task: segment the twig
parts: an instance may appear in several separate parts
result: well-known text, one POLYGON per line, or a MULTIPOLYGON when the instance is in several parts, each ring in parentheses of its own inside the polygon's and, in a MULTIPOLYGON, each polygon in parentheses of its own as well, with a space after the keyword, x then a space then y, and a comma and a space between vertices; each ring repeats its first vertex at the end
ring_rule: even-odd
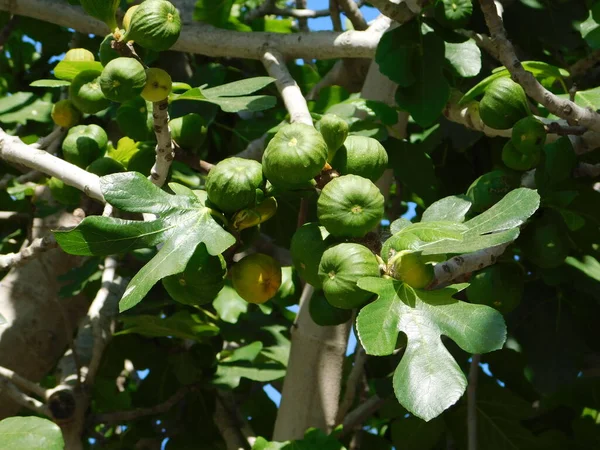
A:
POLYGON ((0 32, 0 51, 4 51, 4 46, 7 40, 10 36, 16 25, 19 19, 18 16, 11 15, 9 21, 5 24, 3 28, 0 32))
POLYGON ((520 84, 528 95, 543 106, 551 113, 566 120, 575 125, 580 125, 596 131, 600 131, 600 115, 593 110, 580 107, 572 101, 561 99, 543 87, 530 72, 526 71, 517 57, 514 47, 508 39, 500 16, 493 0, 480 0, 481 9, 493 40, 498 50, 500 62, 508 69, 514 80, 520 84))
POLYGON ((25 213, 21 213, 13 211, 0 211, 0 220, 19 220, 30 219, 31 215, 25 213))
POLYGON ((557 134, 561 136, 572 135, 576 135, 581 136, 587 131, 586 127, 578 126, 565 125, 555 121, 547 123, 544 124, 547 133, 557 134))
POLYGON ((337 0, 329 0, 329 11, 331 19, 333 30, 337 32, 342 32, 342 25, 340 15, 340 11, 339 6, 337 0))
POLYGON ((353 0, 338 0, 339 5, 352 24, 355 30, 365 30, 369 27, 362 13, 359 9, 360 6, 353 0))
POLYGON ((53 234, 44 237, 35 239, 30 245, 15 253, 11 253, 3 255, 0 255, 0 270, 6 270, 12 267, 21 265, 30 260, 38 257, 43 253, 58 246, 53 234))
POLYGON ((104 199, 100 189, 99 177, 61 159, 51 155, 43 150, 35 149, 25 144, 17 137, 11 136, 6 133, 0 128, 0 158, 10 162, 16 163, 58 178, 68 185, 75 187, 83 192, 90 197, 100 201, 104 203, 104 199))
POLYGON ((488 35, 477 33, 471 30, 466 30, 460 29, 455 31, 461 35, 472 39, 475 41, 476 45, 484 50, 494 58, 494 59, 499 60, 499 57, 497 49, 492 40, 488 35))
POLYGON ((298 85, 291 75, 286 66, 282 55, 277 50, 267 50, 263 56, 262 61, 269 75, 276 79, 276 85, 284 101, 285 106, 290 116, 291 123, 302 123, 313 126, 313 122, 305 99, 298 85))
POLYGON ((227 450, 245 450, 251 448, 247 440, 243 435, 238 424, 228 411, 222 399, 217 394, 215 401, 215 411, 213 417, 214 422, 226 444, 227 450))
POLYGON ((91 326, 93 337, 93 344, 91 357, 85 377, 85 384, 91 386, 97 373, 104 350, 112 336, 113 321, 118 312, 117 307, 118 302, 123 287, 115 284, 116 274, 116 270, 118 263, 115 257, 109 256, 104 259, 104 268, 101 283, 101 287, 97 293, 87 313, 87 320, 91 326))
POLYGON ((66 130, 60 127, 56 126, 48 135, 43 137, 39 138, 37 142, 30 146, 34 148, 43 149, 47 147, 51 144, 56 141, 61 141, 64 134, 66 134, 66 130))
MULTIPOLYGON (((304 17, 299 17, 297 18, 299 30, 303 32, 307 32, 309 31, 308 26, 308 19, 304 17)), ((302 11, 307 9, 307 0, 295 0, 296 9, 299 11, 302 11)))
POLYGON ((573 64, 569 69, 570 74, 572 78, 578 78, 586 75, 589 71, 591 69, 599 63, 600 63, 600 50, 594 50, 590 54, 573 64))
POLYGON ((374 396, 370 397, 363 403, 346 415, 343 422, 343 428, 337 436, 339 438, 345 437, 352 432, 369 418, 378 410, 382 407, 386 400, 381 398, 377 395, 374 396))
POLYGON ((169 120, 168 107, 168 98, 160 102, 153 103, 153 109, 154 131, 157 139, 156 152, 156 160, 154 165, 151 170, 150 179, 154 184, 160 187, 164 184, 168 175, 171 164, 174 158, 174 150, 171 137, 171 132, 168 124, 169 120))
POLYGON ((477 399, 476 397, 479 371, 479 364, 481 356, 478 354, 473 354, 471 361, 469 375, 469 382, 467 390, 467 417, 468 439, 468 450, 477 450, 478 447, 477 442, 477 399))
POLYGON ((364 373, 364 367, 367 357, 366 353, 360 342, 357 342, 355 353, 354 364, 347 380, 346 389, 337 414, 336 423, 341 423, 354 403, 357 391, 364 373))
POLYGON ((45 404, 38 400, 29 396, 21 391, 10 381, 4 378, 0 378, 0 394, 6 395, 6 396, 19 405, 46 417, 53 417, 49 409, 45 404))
POLYGON ((247 13, 244 19, 246 23, 250 23, 255 19, 269 14, 269 11, 275 7, 275 0, 264 0, 264 2, 258 7, 252 10, 247 13))
POLYGON ((0 190, 7 188, 11 181, 20 184, 24 184, 28 182, 32 182, 37 181, 44 176, 42 173, 37 171, 31 171, 19 176, 15 176, 10 174, 6 174, 5 176, 0 179, 0 190))
POLYGON ((7 368, 0 366, 0 377, 4 378, 10 381, 17 387, 24 390, 32 393, 40 397, 45 398, 46 394, 46 390, 39 385, 19 375, 13 371, 7 368))
POLYGON ((600 164, 593 164, 581 162, 576 167, 573 172, 573 176, 576 178, 586 177, 595 178, 600 176, 600 164))
POLYGON ((185 398, 185 396, 193 389, 187 385, 179 389, 176 393, 163 402, 152 407, 140 408, 127 411, 120 411, 93 415, 92 422, 97 423, 114 423, 125 422, 135 420, 140 418, 164 413, 168 411, 185 398))
POLYGON ((427 289, 433 289, 441 286, 455 279, 460 276, 483 268, 493 264, 497 261, 498 256, 505 251, 509 244, 504 244, 463 255, 456 256, 443 263, 435 264, 434 271, 435 278, 427 287, 427 289))

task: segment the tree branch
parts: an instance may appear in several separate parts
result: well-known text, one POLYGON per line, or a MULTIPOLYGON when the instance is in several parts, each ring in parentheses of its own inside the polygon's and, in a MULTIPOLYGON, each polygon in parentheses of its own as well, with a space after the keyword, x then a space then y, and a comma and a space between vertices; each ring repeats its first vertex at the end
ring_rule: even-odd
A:
POLYGON ((483 268, 494 264, 499 256, 505 251, 509 244, 508 243, 467 254, 456 256, 442 263, 434 265, 434 280, 428 285, 426 289, 433 289, 450 282, 460 276, 483 268))
POLYGON ((19 405, 39 414, 51 418, 52 416, 51 412, 45 404, 38 400, 29 396, 21 391, 11 382, 5 378, 0 378, 0 394, 1 394, 6 396, 19 405))
POLYGON ((96 374, 99 368, 101 359, 105 349, 112 336, 113 328, 113 322, 118 312, 117 306, 123 290, 125 286, 125 282, 119 284, 115 282, 117 276, 116 271, 118 263, 115 257, 111 256, 105 258, 101 283, 101 287, 95 297, 88 311, 87 318, 91 327, 93 336, 93 344, 91 356, 85 380, 85 384, 89 386, 93 384, 96 374))
POLYGON ((377 395, 374 396, 370 397, 363 403, 349 413, 344 419, 343 424, 343 428, 338 435, 339 439, 351 433, 378 410, 382 407, 386 400, 381 398, 377 395))
POLYGON ((283 56, 277 50, 266 50, 262 58, 262 61, 269 75, 276 79, 276 85, 283 99, 286 108, 290 116, 291 123, 301 123, 313 126, 312 118, 305 99, 298 85, 293 78, 287 68, 283 56))
MULTIPOLYGON (((262 32, 247 33, 221 29, 202 23, 183 26, 180 38, 171 50, 217 57, 226 57, 259 60, 263 58, 265 48, 277 48, 284 57, 312 59, 334 59, 346 57, 369 58, 374 56, 381 35, 368 32, 350 31, 341 33, 329 32, 285 34, 262 32)), ((104 23, 89 16, 80 7, 72 6, 60 0, 0 0, 0 10, 38 19, 82 32, 104 36, 110 31, 104 23)))
POLYGON ((341 423, 352 406, 359 386, 364 374, 364 367, 367 357, 366 353, 361 343, 357 342, 355 353, 354 364, 347 380, 345 393, 337 413, 336 423, 341 423))
POLYGON ((0 377, 5 379, 13 383, 16 387, 21 389, 32 393, 44 399, 46 395, 46 390, 37 384, 19 375, 13 371, 7 368, 0 366, 0 377))
POLYGON ((352 24, 355 30, 365 30, 369 27, 362 13, 359 8, 361 7, 353 0, 337 0, 339 5, 352 24))
POLYGON ((468 450, 477 450, 478 446, 477 437, 477 400, 476 396, 479 372, 479 364, 481 357, 479 354, 473 354, 471 361, 469 375, 469 382, 467 390, 467 417, 468 439, 468 450))
POLYGON ((338 0, 329 0, 329 12, 332 24, 333 30, 336 32, 342 32, 342 25, 340 15, 340 11, 338 3, 338 0))
POLYGON ((480 0, 481 9, 493 40, 497 48, 500 61, 510 72, 514 80, 520 84, 528 95, 547 109, 550 113, 567 120, 572 124, 584 126, 595 131, 600 131, 600 115, 593 110, 580 107, 571 101, 560 98, 543 87, 530 72, 526 71, 517 57, 514 47, 508 39, 494 0, 480 0))
POLYGON ((595 178, 600 176, 600 164, 596 164, 584 163, 583 162, 578 164, 574 171, 573 176, 576 178, 586 177, 595 178))
POLYGON ((0 255, 0 270, 5 270, 23 264, 28 261, 37 257, 41 254, 49 250, 57 247, 58 245, 53 235, 49 235, 36 239, 28 246, 15 253, 11 253, 4 255, 0 255))
POLYGON ((378 9, 383 14, 391 19, 396 21, 399 23, 404 23, 413 18, 416 14, 420 12, 422 1, 409 0, 411 1, 402 0, 399 2, 393 2, 389 0, 370 0, 370 3, 378 9))
POLYGON ((93 415, 92 422, 97 423, 118 423, 130 421, 149 416, 161 414, 168 411, 185 398, 185 396, 193 389, 188 386, 182 387, 174 394, 162 403, 150 407, 133 409, 133 410, 104 413, 93 415))
POLYGON ((7 188, 10 182, 14 180, 15 183, 24 184, 31 181, 37 181, 44 176, 43 174, 37 171, 31 171, 19 176, 15 176, 10 174, 7 174, 0 179, 0 190, 7 188))
POLYGON ((18 137, 10 136, 0 128, 0 158, 10 162, 16 163, 58 178, 68 185, 75 187, 83 192, 90 197, 103 202, 105 201, 100 189, 99 177, 61 159, 51 155, 45 151, 32 148, 21 141, 18 137))
POLYGON ((150 179, 154 184, 160 187, 164 184, 168 176, 170 167, 175 155, 169 126, 168 99, 153 104, 153 111, 154 131, 157 139, 156 152, 156 160, 151 170, 150 179))

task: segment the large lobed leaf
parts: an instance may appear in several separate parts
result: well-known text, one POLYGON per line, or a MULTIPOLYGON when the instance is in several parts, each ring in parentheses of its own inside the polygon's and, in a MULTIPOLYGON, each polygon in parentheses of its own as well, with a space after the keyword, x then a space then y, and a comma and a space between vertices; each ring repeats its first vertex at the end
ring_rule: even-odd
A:
POLYGON ((66 231, 56 231, 55 235, 58 243, 67 253, 86 256, 94 255, 99 256, 126 252, 137 248, 150 247, 165 243, 155 257, 138 272, 130 282, 120 303, 120 311, 131 308, 141 301, 154 284, 164 277, 182 272, 199 244, 204 243, 211 255, 220 254, 235 242, 235 238, 230 234, 213 218, 211 209, 205 206, 203 198, 184 186, 171 183, 170 188, 178 195, 168 194, 155 186, 137 171, 103 176, 100 182, 103 194, 107 202, 124 211, 155 214, 157 219, 145 222, 95 216, 86 218, 76 228, 66 231))
POLYGON ((378 299, 361 310, 357 318, 357 330, 359 338, 367 353, 373 355, 390 355, 395 349, 399 333, 403 332, 407 338, 407 346, 403 357, 394 374, 393 383, 396 396, 401 404, 414 415, 428 421, 436 417, 458 400, 464 393, 467 381, 459 366, 442 343, 441 336, 447 336, 469 353, 484 353, 500 349, 506 340, 506 328, 502 315, 494 309, 484 305, 470 304, 451 298, 468 285, 455 285, 436 291, 426 291, 414 289, 398 280, 372 277, 359 279, 358 287, 378 295, 378 299))

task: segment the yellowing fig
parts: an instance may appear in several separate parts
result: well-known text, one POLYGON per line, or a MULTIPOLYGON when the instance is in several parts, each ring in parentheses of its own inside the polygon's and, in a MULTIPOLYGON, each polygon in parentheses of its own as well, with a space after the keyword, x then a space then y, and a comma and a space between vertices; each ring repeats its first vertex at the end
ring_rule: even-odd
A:
POLYGON ((124 16, 122 24, 125 30, 129 29, 130 24, 132 16, 139 6, 140 5, 134 5, 127 10, 124 16))
POLYGON ((95 60, 93 53, 86 49, 82 48, 76 48, 70 50, 65 54, 64 61, 90 61, 90 62, 95 60))
POLYGON ((396 254, 390 262, 393 276, 414 288, 421 289, 430 284, 434 277, 434 271, 433 266, 424 262, 420 254, 409 250, 403 250, 396 254))
POLYGON ((63 128, 70 128, 76 125, 80 121, 81 117, 81 113, 73 104, 70 100, 64 99, 56 103, 53 107, 51 115, 53 120, 55 124, 63 128))
POLYGON ((172 81, 170 75, 165 71, 159 68, 150 68, 146 70, 146 83, 142 92, 141 95, 144 99, 150 102, 159 102, 167 98, 172 89, 172 81))
POLYGON ((121 0, 80 0, 82 6, 86 13, 106 23, 112 31, 117 27, 115 15, 121 0))
POLYGON ((281 285, 282 276, 280 264, 273 258, 264 254, 256 253, 247 256, 232 266, 231 271, 231 277, 233 286, 237 293, 245 300, 250 303, 263 303, 274 297, 281 285))

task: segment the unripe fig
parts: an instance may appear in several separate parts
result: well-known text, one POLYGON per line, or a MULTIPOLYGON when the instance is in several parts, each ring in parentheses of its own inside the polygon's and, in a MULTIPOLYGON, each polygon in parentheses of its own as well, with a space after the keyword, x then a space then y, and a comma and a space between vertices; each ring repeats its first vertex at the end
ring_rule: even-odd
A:
POLYGON ((518 121, 514 126, 512 130, 511 142, 518 151, 522 153, 538 153, 542 148, 546 139, 546 131, 544 126, 538 119, 533 116, 528 116, 518 121))
POLYGON ((122 164, 115 160, 111 158, 107 157, 101 157, 92 162, 86 169, 88 172, 93 173, 101 177, 107 175, 115 173, 124 172, 125 168, 122 164))
POLYGON ((181 30, 181 22, 179 13, 173 4, 164 0, 148 0, 139 5, 132 15, 129 26, 123 38, 125 40, 132 40, 143 47, 155 51, 163 51, 167 50, 173 46, 179 37, 181 30))
POLYGON ((207 129, 205 121, 199 114, 191 113, 178 118, 172 119, 169 123, 172 139, 176 142, 179 147, 186 149, 195 150, 201 147, 205 140, 207 133, 207 129))
POLYGON ((361 176, 375 182, 380 178, 387 167, 388 161, 388 156, 386 151, 379 141, 370 137, 362 136, 348 136, 343 145, 337 151, 332 161, 330 161, 332 167, 342 175, 352 174, 361 176))
POLYGON ((250 303, 263 303, 275 296, 281 285, 282 274, 281 267, 277 261, 268 255, 258 253, 254 253, 245 257, 241 260, 233 265, 231 269, 231 278, 233 286, 237 293, 245 300, 250 303))
POLYGON ((331 162, 337 150, 341 147, 348 136, 349 128, 348 124, 344 119, 332 114, 325 114, 318 123, 318 129, 326 143, 328 148, 328 161, 331 162))
POLYGON ((82 168, 85 168, 98 158, 102 157, 107 148, 108 140, 107 134, 102 128, 94 124, 89 125, 82 125, 71 128, 62 144, 63 156, 65 160, 82 168))
POLYGON ((523 270, 515 263, 499 263, 486 268, 478 272, 471 278, 469 287, 466 290, 467 298, 471 303, 484 304, 492 307, 505 314, 517 307, 521 300, 523 294, 525 277, 523 270))
POLYGON ((523 171, 529 170, 538 165, 541 159, 542 152, 542 148, 524 153, 518 150, 511 140, 504 145, 502 152, 502 160, 506 166, 514 170, 523 171))
POLYGON ((158 68, 150 68, 146 70, 146 83, 142 92, 141 95, 145 100, 152 102, 159 102, 167 98, 171 92, 172 86, 172 81, 170 75, 162 69, 158 68))
POLYGON ((67 206, 73 207, 79 205, 81 198, 81 192, 76 188, 72 186, 66 184, 61 180, 52 176, 48 181, 47 184, 54 199, 58 202, 67 206))
POLYGON ((323 188, 317 203, 317 213, 319 220, 333 236, 346 237, 361 237, 378 225, 383 216, 384 210, 384 199, 378 188, 368 179, 355 175, 345 175, 334 179, 323 188))
POLYGON ((81 113, 74 105, 71 100, 67 99, 63 99, 56 103, 53 107, 51 115, 53 120, 55 124, 63 128, 70 128, 76 125, 80 121, 81 117, 81 113))
POLYGON ((71 49, 67 51, 63 59, 65 61, 90 61, 90 62, 95 60, 93 53, 86 49, 82 48, 71 49))
POLYGON ((101 89, 99 80, 101 73, 95 70, 87 70, 79 73, 73 80, 69 88, 69 96, 74 105, 82 112, 90 114, 94 114, 105 109, 110 105, 110 101, 104 96, 101 89))
POLYGON ((321 279, 318 274, 319 266, 322 256, 326 249, 333 243, 333 239, 329 237, 329 233, 325 227, 321 226, 317 223, 307 223, 296 230, 291 240, 290 249, 293 263, 301 278, 316 288, 321 288, 321 279))
POLYGON ((262 165, 254 160, 232 157, 223 160, 213 167, 210 171, 206 180, 206 190, 210 201, 223 212, 230 213, 241 210, 255 204, 256 198, 256 192, 263 184, 262 165))
POLYGON ((370 299, 374 294, 363 290, 357 286, 357 282, 360 278, 380 275, 379 264, 374 254, 363 245, 351 243, 342 243, 329 248, 324 252, 319 265, 319 276, 321 280, 324 294, 330 304, 336 308, 349 309, 360 307, 370 299))
POLYGON ((100 77, 100 86, 105 97, 113 101, 121 103, 132 99, 141 94, 146 83, 146 75, 145 70, 141 63, 134 58, 120 57, 109 62, 104 68, 100 77))
POLYGON ((511 128, 521 119, 529 115, 530 113, 526 95, 522 87, 511 79, 506 77, 495 79, 486 89, 484 95, 480 102, 479 111, 481 120, 488 126, 495 129, 507 129, 511 128))
POLYGON ((225 283, 225 277, 227 272, 225 260, 221 255, 213 256, 208 254, 205 246, 201 245, 196 250, 188 263, 184 272, 163 278, 162 283, 165 288, 171 297, 178 302, 188 305, 197 306, 203 305, 212 301, 223 287, 225 283))
POLYGON ((313 127, 309 125, 297 123, 283 126, 270 141, 263 155, 262 161, 264 174, 275 187, 288 187, 300 185, 312 179, 320 173, 326 163, 328 152, 327 145, 319 132, 313 127))

